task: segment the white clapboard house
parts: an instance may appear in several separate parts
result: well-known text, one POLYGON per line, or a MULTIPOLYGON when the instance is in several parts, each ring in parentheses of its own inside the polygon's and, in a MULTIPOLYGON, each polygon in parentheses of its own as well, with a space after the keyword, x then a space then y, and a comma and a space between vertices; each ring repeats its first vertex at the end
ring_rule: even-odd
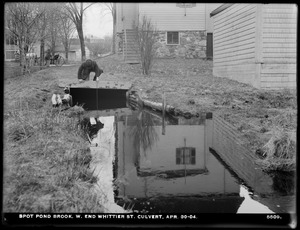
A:
POLYGON ((223 4, 211 13, 213 20, 214 31, 213 44, 213 75, 220 77, 224 77, 252 85, 257 88, 268 89, 296 88, 296 67, 297 55, 296 51, 297 19, 297 6, 294 4, 223 4))

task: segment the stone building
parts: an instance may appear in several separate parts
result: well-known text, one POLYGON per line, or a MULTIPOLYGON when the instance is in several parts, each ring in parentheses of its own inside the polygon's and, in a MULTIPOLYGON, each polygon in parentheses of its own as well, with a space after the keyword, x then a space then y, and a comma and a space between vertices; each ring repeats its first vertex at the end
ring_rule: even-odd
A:
POLYGON ((158 31, 156 47, 157 47, 156 56, 160 58, 171 58, 180 57, 189 59, 190 58, 212 58, 212 35, 213 29, 212 20, 209 15, 212 11, 222 4, 194 3, 116 3, 116 30, 117 34, 116 45, 118 53, 123 54, 124 60, 129 63, 138 62, 138 54, 131 49, 129 44, 134 43, 133 38, 133 26, 145 16, 150 20, 158 31))

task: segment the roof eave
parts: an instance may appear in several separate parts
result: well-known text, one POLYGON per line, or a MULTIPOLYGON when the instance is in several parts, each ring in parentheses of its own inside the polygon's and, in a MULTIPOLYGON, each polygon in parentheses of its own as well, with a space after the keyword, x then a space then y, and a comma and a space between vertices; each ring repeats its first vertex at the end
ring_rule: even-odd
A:
POLYGON ((212 17, 228 8, 234 4, 232 3, 228 4, 230 3, 226 4, 223 4, 219 7, 214 10, 210 13, 210 17, 212 17))

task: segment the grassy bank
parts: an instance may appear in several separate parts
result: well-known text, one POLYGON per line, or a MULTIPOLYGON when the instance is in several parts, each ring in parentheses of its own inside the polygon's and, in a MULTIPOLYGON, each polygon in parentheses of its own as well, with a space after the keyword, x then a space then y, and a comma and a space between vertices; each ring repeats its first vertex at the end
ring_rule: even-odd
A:
MULTIPOLYGON (((82 115, 82 111, 79 107, 64 111, 51 108, 51 97, 53 93, 62 93, 62 89, 58 87, 59 79, 75 79, 79 65, 75 66, 52 67, 33 73, 29 76, 5 75, 4 90, 4 194, 4 212, 103 212, 102 201, 105 194, 93 193, 91 188, 96 181, 88 165, 91 157, 88 148, 88 143, 79 126, 82 115)), ((253 154, 259 150, 265 158, 260 160, 261 167, 267 170, 294 170, 295 163, 296 145, 295 135, 297 124, 297 104, 295 91, 266 91, 256 89, 248 85, 222 78, 212 76, 212 62, 202 60, 162 59, 155 62, 151 76, 144 76, 139 65, 130 65, 123 63, 120 57, 115 55, 96 60, 104 72, 100 79, 105 80, 127 81, 133 83, 135 89, 142 91, 142 97, 161 103, 163 91, 166 95, 167 103, 182 111, 186 111, 194 115, 204 112, 218 113, 235 127, 246 147, 252 150, 253 154), (276 154, 278 143, 285 143, 289 150, 289 154, 276 154), (285 169, 277 166, 281 155, 290 162, 285 169), (280 130, 281 135, 275 130, 280 130)))
POLYGON ((52 108, 50 100, 53 92, 60 91, 57 86, 57 77, 50 68, 28 76, 11 78, 5 81, 4 99, 4 151, 3 212, 103 212, 102 201, 105 194, 94 193, 91 188, 98 181, 89 167, 91 156, 89 145, 81 128, 81 116, 84 110, 77 106, 65 111, 56 108, 52 108))

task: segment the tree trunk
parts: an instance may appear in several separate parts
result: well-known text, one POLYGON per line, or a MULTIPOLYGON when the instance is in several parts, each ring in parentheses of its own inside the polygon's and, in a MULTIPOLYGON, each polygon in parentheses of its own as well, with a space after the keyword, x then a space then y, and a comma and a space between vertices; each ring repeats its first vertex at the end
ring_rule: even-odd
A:
POLYGON ((25 46, 25 42, 23 37, 21 40, 20 60, 20 63, 21 67, 22 75, 25 75, 26 69, 26 59, 25 46))
POLYGON ((81 25, 77 25, 77 30, 80 41, 81 49, 81 60, 83 63, 86 59, 85 46, 84 41, 84 37, 83 33, 82 22, 81 25))
POLYGON ((40 51, 40 64, 39 62, 41 69, 44 64, 44 39, 41 40, 40 51))
POLYGON ((65 50, 66 63, 68 64, 69 63, 68 58, 68 49, 65 50))
POLYGON ((113 31, 112 46, 112 54, 115 54, 116 52, 116 3, 113 3, 112 13, 113 19, 113 31))

